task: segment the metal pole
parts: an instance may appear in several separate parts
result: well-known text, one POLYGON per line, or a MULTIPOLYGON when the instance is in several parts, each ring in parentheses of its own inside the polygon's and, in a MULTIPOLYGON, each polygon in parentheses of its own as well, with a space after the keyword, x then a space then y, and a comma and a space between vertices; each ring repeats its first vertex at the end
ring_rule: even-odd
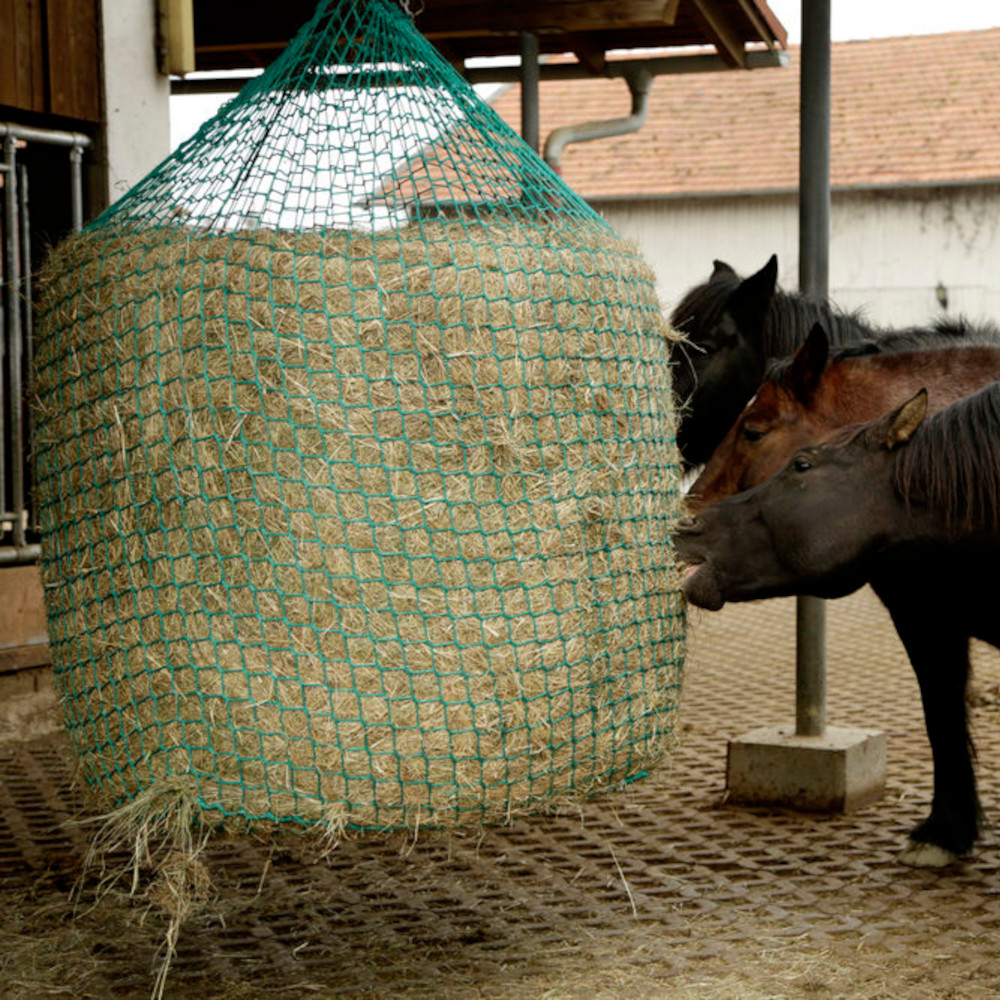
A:
POLYGON ((83 146, 75 145, 70 149, 69 157, 70 161, 71 183, 71 204, 72 226, 75 231, 79 232, 83 227, 83 196, 82 173, 82 161, 84 150, 83 146))
POLYGON ((30 142, 36 142, 47 145, 88 148, 91 144, 91 139, 84 133, 45 129, 19 125, 7 122, 0 122, 0 136, 26 140, 30 142))
MULTIPOLYGON (((6 286, 7 319, 5 340, 0 346, 0 373, 2 373, 14 348, 21 340, 21 308, 18 300, 20 289, 20 276, 18 210, 18 176, 16 150, 18 139, 8 133, 4 140, 5 181, 4 194, 4 223, 5 239, 4 282, 6 286)), ((7 408, 3 383, 6 379, 0 378, 0 512, 7 513, 7 470, 6 466, 8 425, 6 413, 7 408)), ((13 385, 11 385, 11 399, 13 399, 13 385)), ((19 518, 15 512, 15 523, 19 518)), ((13 476, 18 474, 11 469, 13 476)))
MULTIPOLYGON (((828 294, 830 216, 830 93, 831 81, 830 0, 802 0, 802 38, 800 74, 800 120, 801 124, 799 197, 799 284, 801 293, 824 299, 828 294)), ((823 735, 826 728, 826 606, 821 599, 801 596, 797 601, 796 706, 796 732, 800 735, 823 735)))
POLYGON ((22 266, 16 289, 15 311, 22 309, 21 336, 11 340, 9 355, 11 479, 11 509, 13 516, 13 544, 18 549, 25 545, 26 484, 25 480, 26 430, 24 425, 23 380, 27 344, 30 340, 32 332, 30 235, 28 231, 28 206, 27 169, 22 163, 18 168, 18 202, 16 208, 19 226, 19 243, 18 256, 22 266))
POLYGON ((538 153, 540 147, 539 104, 539 83, 540 77, 538 36, 530 32, 521 32, 520 37, 521 126, 522 137, 531 148, 538 153))

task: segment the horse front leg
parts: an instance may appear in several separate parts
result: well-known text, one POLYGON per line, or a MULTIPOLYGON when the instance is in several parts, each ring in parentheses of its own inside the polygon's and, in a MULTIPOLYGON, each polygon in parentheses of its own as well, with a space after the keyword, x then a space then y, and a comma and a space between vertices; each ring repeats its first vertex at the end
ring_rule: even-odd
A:
POLYGON ((909 846, 900 854, 900 862, 917 867, 941 867, 956 862, 959 856, 970 850, 979 833, 979 811, 966 706, 966 687, 969 674, 968 637, 961 629, 949 628, 947 614, 939 607, 932 609, 927 603, 911 594, 904 600, 890 589, 876 588, 892 617, 918 679, 934 766, 934 791, 930 815, 911 831, 909 846))

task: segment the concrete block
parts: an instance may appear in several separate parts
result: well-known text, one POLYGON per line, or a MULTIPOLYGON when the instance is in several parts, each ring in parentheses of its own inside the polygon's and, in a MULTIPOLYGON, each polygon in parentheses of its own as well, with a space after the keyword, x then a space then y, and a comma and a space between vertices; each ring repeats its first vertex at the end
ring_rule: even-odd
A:
POLYGON ((807 811, 844 812, 861 807, 879 798, 884 793, 886 770, 886 735, 879 731, 829 726, 823 736, 799 736, 792 725, 754 729, 729 743, 727 771, 728 801, 748 805, 774 805, 807 811))
POLYGON ((51 667, 42 667, 9 673, 0 670, 0 745, 6 742, 20 742, 51 735, 59 731, 62 726, 62 719, 51 667))

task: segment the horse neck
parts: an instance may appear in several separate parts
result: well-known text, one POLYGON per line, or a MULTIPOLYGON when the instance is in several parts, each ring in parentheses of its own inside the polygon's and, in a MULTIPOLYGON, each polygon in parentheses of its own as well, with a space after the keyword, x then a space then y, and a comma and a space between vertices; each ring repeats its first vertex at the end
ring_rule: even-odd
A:
POLYGON ((949 539, 986 536, 995 539, 1000 531, 1000 384, 993 383, 925 420, 909 445, 900 449, 894 463, 894 482, 901 499, 915 512, 919 512, 927 534, 933 529, 949 539))
POLYGON ((869 420, 903 403, 922 388, 928 389, 931 412, 939 411, 985 386, 1000 376, 1000 348, 979 346, 963 346, 896 354, 873 354, 829 362, 820 381, 819 395, 828 412, 842 414, 845 423, 869 420))

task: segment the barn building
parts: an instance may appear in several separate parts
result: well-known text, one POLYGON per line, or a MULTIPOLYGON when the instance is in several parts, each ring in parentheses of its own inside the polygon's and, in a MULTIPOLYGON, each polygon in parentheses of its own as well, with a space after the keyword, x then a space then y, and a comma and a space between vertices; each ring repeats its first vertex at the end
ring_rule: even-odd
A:
MULTIPOLYGON (((919 323, 941 314, 998 319, 1000 310, 1000 106, 989 84, 1000 65, 1000 29, 834 43, 832 47, 830 296, 844 308, 861 308, 873 322, 888 325, 919 323)), ((790 48, 788 68, 735 75, 721 73, 675 76, 654 82, 645 123, 633 134, 566 146, 561 165, 564 177, 621 232, 636 239, 659 275, 662 296, 668 305, 709 274, 713 258, 723 258, 743 274, 757 270, 773 252, 779 254, 779 282, 795 289, 798 271, 798 125, 800 48, 790 48)), ((542 83, 541 126, 543 135, 574 122, 609 119, 629 113, 629 94, 622 81, 584 81, 542 83)), ((494 106, 508 121, 517 122, 518 91, 515 85, 497 98, 494 106)))

